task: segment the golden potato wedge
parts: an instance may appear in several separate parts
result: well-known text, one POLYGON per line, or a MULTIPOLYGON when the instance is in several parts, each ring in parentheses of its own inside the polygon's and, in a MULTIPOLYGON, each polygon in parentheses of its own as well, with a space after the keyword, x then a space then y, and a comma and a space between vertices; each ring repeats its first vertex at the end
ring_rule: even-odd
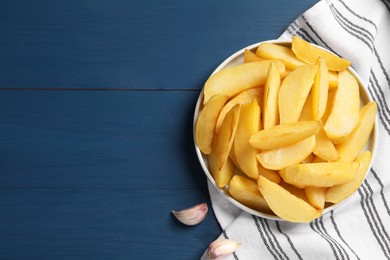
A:
POLYGON ((321 215, 321 211, 314 208, 310 204, 294 195, 279 185, 275 183, 270 181, 265 177, 259 176, 258 183, 258 187, 263 196, 271 209, 275 214, 281 218, 291 222, 309 222, 317 218, 321 215))
POLYGON ((360 109, 360 118, 358 123, 355 127, 352 132, 342 144, 337 146, 336 148, 340 156, 339 161, 344 162, 353 161, 360 154, 367 142, 374 126, 377 110, 377 104, 373 101, 368 103, 360 109))
POLYGON ((215 127, 215 133, 218 134, 220 126, 221 126, 224 119, 226 115, 235 105, 240 104, 244 104, 252 102, 253 100, 257 100, 259 105, 262 103, 264 88, 260 87, 262 88, 254 88, 246 90, 234 97, 225 104, 219 114, 215 127))
POLYGON ((313 121, 314 119, 312 107, 312 95, 310 92, 305 102, 300 115, 299 121, 313 121))
POLYGON ((354 179, 349 182, 331 187, 327 190, 325 200, 332 203, 338 203, 342 201, 348 197, 353 193, 358 190, 366 175, 366 173, 369 167, 372 155, 370 151, 367 150, 360 155, 355 161, 355 162, 359 163, 359 168, 356 175, 354 179))
POLYGON ((334 71, 328 71, 329 75, 329 89, 332 89, 337 88, 338 84, 338 73, 334 71))
POLYGON ((222 188, 227 184, 228 184, 234 174, 234 165, 231 159, 229 158, 228 157, 220 169, 218 166, 218 160, 216 154, 212 153, 208 156, 208 162, 210 170, 211 173, 214 179, 217 186, 217 187, 222 188))
POLYGON ((256 55, 256 54, 251 51, 247 49, 245 49, 244 54, 244 63, 246 63, 258 61, 262 61, 264 59, 262 59, 256 55))
MULTIPOLYGON (((240 170, 242 169, 240 169, 235 165, 234 165, 233 174, 232 176, 237 175, 247 177, 247 175, 240 170)), ((234 164, 234 162, 231 158, 230 156, 229 159, 231 159, 233 163, 234 164)))
POLYGON ((233 141, 233 145, 230 151, 229 156, 230 159, 236 167, 237 168, 241 171, 241 170, 238 164, 237 160, 235 156, 234 147, 234 143, 233 141))
POLYGON ((305 102, 313 84, 314 80, 318 67, 313 65, 303 65, 288 74, 283 81, 280 87, 278 97, 278 103, 280 119, 280 124, 295 122, 299 120, 305 102))
POLYGON ((292 71, 287 70, 283 73, 281 73, 281 81, 285 79, 284 78, 292 71))
POLYGON ((325 113, 327 102, 329 85, 329 81, 328 70, 326 66, 325 59, 321 57, 318 60, 318 68, 319 68, 315 77, 314 83, 311 90, 312 105, 312 109, 314 120, 319 121, 325 113))
POLYGON ((232 147, 238 124, 239 120, 240 112, 240 106, 236 105, 227 115, 221 127, 219 134, 214 136, 212 144, 212 151, 208 158, 209 165, 211 173, 216 181, 218 187, 222 187, 226 185, 230 179, 225 176, 225 171, 223 170, 227 161, 229 161, 233 167, 233 163, 229 160, 229 154, 232 147))
POLYGON ((283 69, 279 72, 284 73, 284 66, 282 62, 276 61, 265 60, 254 62, 241 64, 231 67, 227 67, 212 75, 206 82, 204 86, 204 104, 208 102, 211 97, 218 94, 226 95, 230 98, 247 89, 264 85, 267 77, 267 72, 269 67, 271 63, 275 63, 277 67, 283 69))
POLYGON ((276 125, 279 121, 278 100, 278 94, 281 81, 281 77, 280 73, 273 64, 271 64, 268 71, 267 78, 264 89, 263 112, 263 118, 262 122, 263 124, 263 128, 266 129, 276 125))
POLYGON ((315 155, 312 153, 308 155, 301 163, 311 163, 314 159, 315 155))
POLYGON ((309 64, 315 64, 320 56, 325 59, 327 67, 331 70, 336 71, 342 71, 347 69, 351 64, 349 60, 341 58, 332 53, 329 52, 311 44, 308 42, 296 36, 292 36, 292 50, 297 58, 309 64))
POLYGON ((270 170, 265 168, 260 165, 258 165, 258 169, 259 175, 260 175, 268 179, 273 182, 278 183, 280 183, 281 179, 277 171, 270 170))
POLYGON ((322 128, 316 135, 316 145, 313 151, 314 154, 329 162, 337 161, 339 159, 339 155, 338 152, 333 143, 328 137, 322 128))
POLYGON ((302 188, 310 186, 319 187, 329 187, 340 184, 348 182, 354 178, 358 170, 359 164, 355 162, 327 162, 325 163, 321 163, 299 164, 287 166, 279 171, 280 176, 284 181, 293 185, 297 187, 302 188))
POLYGON ((329 117, 330 114, 334 103, 335 96, 337 89, 338 88, 333 88, 335 89, 329 89, 328 94, 327 104, 325 112, 323 116, 320 121, 322 125, 325 125, 326 122, 329 117))
POLYGON ((281 125, 277 125, 270 128, 259 131, 250 137, 249 142, 252 146, 258 149, 263 150, 270 150, 288 146, 303 140, 313 135, 317 134, 321 126, 319 122, 313 121, 297 121, 299 122, 288 123, 281 125))
POLYGON ((279 170, 285 168, 286 166, 293 165, 299 163, 305 159, 313 150, 315 146, 315 135, 307 138, 301 141, 291 145, 275 149, 262 152, 257 155, 257 158, 262 166, 265 168, 273 170, 279 170))
POLYGON ((293 185, 290 184, 285 182, 281 179, 280 183, 279 184, 280 186, 289 192, 293 195, 310 204, 310 203, 305 193, 304 189, 298 188, 293 185))
POLYGON ((218 116, 222 108, 227 100, 227 96, 221 95, 216 95, 211 98, 205 105, 201 111, 199 115, 198 119, 196 123, 196 129, 195 134, 196 138, 196 143, 200 150, 205 154, 211 154, 211 145, 218 116))
POLYGON ((314 156, 314 160, 313 158, 312 163, 316 163, 329 162, 325 160, 318 156, 314 156))
POLYGON ((260 107, 255 99, 253 102, 246 104, 241 105, 240 117, 234 142, 234 147, 235 157, 238 164, 241 170, 251 178, 257 179, 258 175, 258 162, 256 158, 256 155, 258 151, 251 146, 248 140, 255 133, 259 131, 260 127, 260 107))
POLYGON ((261 43, 258 47, 256 51, 256 55, 261 58, 265 59, 274 60, 278 60, 282 61, 285 65, 286 69, 290 70, 294 70, 298 67, 304 65, 305 65, 305 63, 299 60, 295 55, 291 49, 291 48, 272 43, 270 43, 264 42, 266 43, 261 43))
POLYGON ((358 83, 354 76, 348 71, 339 72, 339 85, 336 90, 332 107, 329 115, 324 126, 324 129, 328 137, 336 144, 343 143, 359 121, 359 110, 360 106, 359 87, 358 83))
POLYGON ((306 187, 304 190, 307 198, 310 204, 314 207, 320 210, 324 209, 325 203, 325 199, 327 188, 325 187, 306 187))
POLYGON ((229 192, 232 196, 235 199, 246 206, 259 211, 267 213, 272 213, 267 203, 262 195, 259 190, 256 182, 248 178, 243 176, 236 175, 231 178, 229 188, 229 192))

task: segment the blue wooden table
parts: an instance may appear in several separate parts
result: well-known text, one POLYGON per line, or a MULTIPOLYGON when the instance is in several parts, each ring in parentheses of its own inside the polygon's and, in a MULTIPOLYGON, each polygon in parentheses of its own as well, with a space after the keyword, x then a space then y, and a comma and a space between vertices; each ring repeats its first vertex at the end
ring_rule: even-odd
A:
POLYGON ((217 65, 234 52, 253 43, 278 37, 297 16, 314 4, 316 0, 210 1, 140 1, 74 0, 60 1, 38 0, 34 1, 17 0, 0 2, 0 259, 198 259, 206 248, 222 232, 211 210, 204 222, 194 227, 187 227, 177 222, 171 215, 172 208, 178 210, 203 202, 210 204, 205 176, 197 160, 192 140, 192 120, 195 103, 204 82, 217 65))

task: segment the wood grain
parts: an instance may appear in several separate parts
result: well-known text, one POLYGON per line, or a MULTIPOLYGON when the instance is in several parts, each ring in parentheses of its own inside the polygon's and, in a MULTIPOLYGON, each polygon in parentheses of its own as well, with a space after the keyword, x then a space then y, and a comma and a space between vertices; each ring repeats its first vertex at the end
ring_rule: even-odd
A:
POLYGON ((63 91, 0 91, 0 149, 0 164, 3 173, 0 179, 0 187, 105 187, 159 189, 194 188, 193 182, 205 189, 205 177, 196 156, 193 142, 192 125, 195 103, 199 93, 194 91, 177 92, 173 91, 63 91))
POLYGON ((56 2, 46 0, 32 1, 24 1, 18 0, 2 5, 0 9, 0 30, 2 36, 0 40, 0 68, 2 72, 0 79, 0 88, 73 88, 92 89, 96 88, 155 89, 200 89, 207 78, 218 64, 241 48, 260 41, 277 38, 297 16, 317 1, 286 0, 260 1, 252 0, 241 2, 230 0, 206 1, 162 1, 146 0, 126 1, 87 0, 83 1, 72 0, 56 2))
POLYGON ((0 182, 0 231, 2 235, 0 246, 0 256, 5 259, 70 259, 115 259, 130 258, 135 254, 141 254, 143 259, 170 258, 197 258, 212 240, 219 236, 220 230, 211 210, 206 221, 197 227, 191 228, 183 226, 172 217, 171 210, 178 210, 203 202, 209 202, 206 180, 195 155, 192 139, 192 120, 194 105, 199 93, 192 91, 177 92, 173 91, 49 91, 4 91, 0 92, 0 164, 2 171, 0 182))
POLYGON ((187 227, 176 221, 169 212, 173 209, 180 209, 194 203, 191 198, 207 201, 206 194, 193 189, 176 190, 156 189, 152 190, 112 189, 9 189, 1 188, 0 193, 0 230, 1 234, 0 253, 2 259, 177 259, 194 259, 199 257, 207 247, 209 240, 213 240, 220 231, 211 210, 204 222, 194 227, 187 227))
POLYGON ((232 0, 195 1, 120 0, 116 1, 100 0, 34 1, 16 0, 0 3, 0 259, 199 259, 209 243, 218 237, 221 231, 211 209, 206 179, 195 154, 192 133, 193 112, 198 95, 205 81, 219 63, 239 49, 259 41, 277 38, 297 16, 314 4, 315 0, 301 1, 274 0, 237 2, 232 0), (207 202, 210 208, 207 219, 198 226, 188 227, 177 222, 171 215, 171 209, 179 210, 201 202, 207 202))

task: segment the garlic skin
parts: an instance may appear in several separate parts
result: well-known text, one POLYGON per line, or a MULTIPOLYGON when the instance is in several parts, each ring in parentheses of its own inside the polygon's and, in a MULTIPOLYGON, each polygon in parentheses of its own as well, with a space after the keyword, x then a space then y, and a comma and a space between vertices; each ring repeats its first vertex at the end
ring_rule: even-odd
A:
POLYGON ((173 215, 182 223, 186 225, 192 226, 197 224, 204 220, 207 214, 208 210, 208 208, 207 203, 202 203, 192 207, 178 211, 172 210, 173 215))
POLYGON ((209 245, 207 252, 208 257, 211 259, 219 259, 234 252, 234 251, 242 244, 230 239, 223 239, 221 240, 216 240, 209 245))

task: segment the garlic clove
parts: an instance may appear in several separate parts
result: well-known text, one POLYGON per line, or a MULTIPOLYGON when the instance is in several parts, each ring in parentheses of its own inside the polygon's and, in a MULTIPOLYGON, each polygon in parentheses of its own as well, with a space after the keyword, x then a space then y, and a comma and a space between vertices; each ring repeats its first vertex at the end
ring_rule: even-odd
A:
POLYGON ((184 224, 189 225, 195 225, 203 221, 207 214, 208 210, 208 208, 207 203, 202 203, 192 207, 178 211, 173 210, 172 212, 175 217, 181 222, 184 224))
POLYGON ((221 240, 216 240, 209 245, 207 252, 208 257, 211 259, 219 259, 234 252, 234 251, 242 244, 230 239, 223 239, 221 240))

